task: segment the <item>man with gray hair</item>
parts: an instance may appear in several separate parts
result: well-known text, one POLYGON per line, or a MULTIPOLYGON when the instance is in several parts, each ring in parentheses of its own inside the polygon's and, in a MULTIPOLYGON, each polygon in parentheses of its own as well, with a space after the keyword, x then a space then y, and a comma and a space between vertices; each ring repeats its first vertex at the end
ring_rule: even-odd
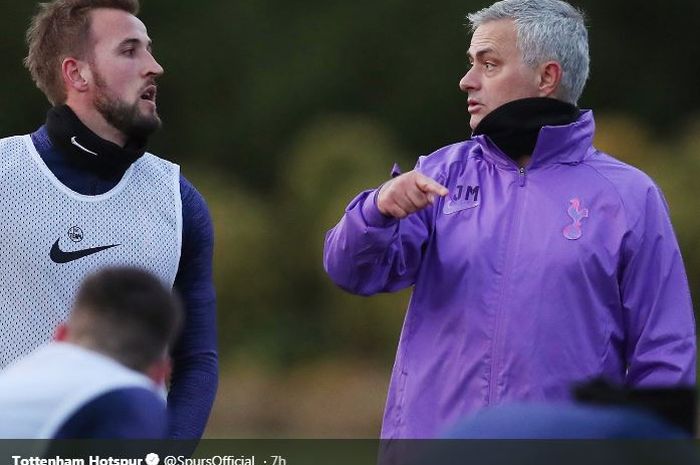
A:
POLYGON ((696 348, 692 305, 682 260, 662 193, 647 175, 593 148, 594 114, 576 106, 589 74, 588 39, 582 13, 561 0, 504 0, 468 16, 473 34, 467 54, 471 66, 458 85, 467 94, 472 136, 468 141, 451 145, 419 159, 416 168, 354 198, 340 221, 326 236, 323 264, 333 281, 345 290, 364 296, 414 286, 393 369, 381 435, 385 438, 429 438, 438 435, 458 419, 485 407, 515 401, 568 401, 575 384, 597 377, 631 388, 694 385, 696 348))

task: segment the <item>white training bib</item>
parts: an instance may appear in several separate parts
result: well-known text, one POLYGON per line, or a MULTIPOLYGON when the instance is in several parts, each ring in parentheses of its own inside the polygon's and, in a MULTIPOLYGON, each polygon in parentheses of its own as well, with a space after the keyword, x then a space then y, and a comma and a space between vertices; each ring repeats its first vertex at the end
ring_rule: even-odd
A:
POLYGON ((179 183, 179 166, 147 153, 130 166, 119 183, 107 193, 93 196, 79 194, 64 186, 50 171, 37 152, 29 135, 0 139, 0 369, 51 339, 56 326, 66 319, 78 287, 87 274, 107 266, 134 266, 150 271, 171 288, 177 273, 181 250, 182 232, 182 210, 179 183))
POLYGON ((69 343, 52 343, 38 349, 25 358, 10 366, 0 374, 0 410, 2 417, 0 424, 0 439, 51 439, 71 416, 88 403, 102 395, 117 389, 138 388, 149 390, 158 398, 158 388, 149 378, 120 364, 111 358, 69 343))

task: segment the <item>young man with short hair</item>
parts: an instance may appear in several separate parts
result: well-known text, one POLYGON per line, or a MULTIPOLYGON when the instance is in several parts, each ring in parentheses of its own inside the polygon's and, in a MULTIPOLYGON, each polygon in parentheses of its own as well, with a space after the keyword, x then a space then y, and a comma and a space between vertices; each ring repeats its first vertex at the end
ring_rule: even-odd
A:
POLYGON ((144 24, 137 17, 139 0, 56 0, 41 4, 26 34, 29 48, 25 63, 35 82, 52 104, 44 125, 30 135, 0 139, 0 227, 11 232, 0 239, 3 252, 0 269, 0 369, 50 339, 56 325, 66 317, 77 286, 88 273, 112 265, 130 265, 147 269, 181 293, 186 310, 183 333, 172 351, 173 371, 167 405, 172 417, 171 438, 198 438, 202 434, 214 399, 218 378, 215 302, 211 265, 214 234, 205 200, 180 173, 179 166, 146 152, 148 137, 162 125, 156 107, 157 81, 164 71, 152 54, 151 41, 144 24))

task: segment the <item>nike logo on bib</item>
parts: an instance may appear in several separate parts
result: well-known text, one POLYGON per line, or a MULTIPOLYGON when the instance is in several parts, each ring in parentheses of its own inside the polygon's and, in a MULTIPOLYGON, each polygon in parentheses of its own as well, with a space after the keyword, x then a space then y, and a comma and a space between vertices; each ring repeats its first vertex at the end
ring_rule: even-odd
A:
POLYGON ((102 251, 119 245, 121 244, 116 244, 96 247, 73 251, 69 251, 67 252, 60 249, 58 238, 50 250, 50 257, 53 262, 60 264, 67 263, 102 251))

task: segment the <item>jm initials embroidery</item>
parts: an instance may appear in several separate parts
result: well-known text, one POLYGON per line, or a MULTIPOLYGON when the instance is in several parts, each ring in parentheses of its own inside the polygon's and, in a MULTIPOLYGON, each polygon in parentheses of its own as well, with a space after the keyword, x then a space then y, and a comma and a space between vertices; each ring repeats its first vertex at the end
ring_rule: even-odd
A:
POLYGON ((458 185, 450 190, 450 195, 446 201, 442 212, 447 215, 463 210, 479 206, 480 186, 478 185, 458 185))

